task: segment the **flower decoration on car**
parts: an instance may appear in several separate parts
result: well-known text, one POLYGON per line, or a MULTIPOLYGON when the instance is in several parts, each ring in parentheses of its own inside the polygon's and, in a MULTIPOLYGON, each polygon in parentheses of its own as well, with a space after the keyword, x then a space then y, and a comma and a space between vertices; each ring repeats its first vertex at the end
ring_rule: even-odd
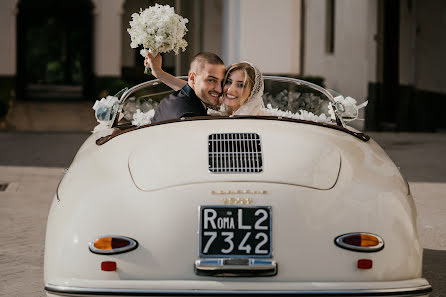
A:
POLYGON ((265 114, 266 115, 296 119, 316 122, 321 123, 332 123, 332 120, 323 113, 319 115, 315 115, 314 113, 304 110, 299 110, 298 112, 294 113, 290 111, 284 111, 277 108, 273 108, 271 104, 267 104, 267 107, 262 110, 265 114))
POLYGON ((141 126, 145 125, 150 124, 155 114, 155 113, 154 109, 152 109, 147 112, 141 112, 140 108, 139 110, 138 108, 135 113, 133 115, 132 125, 137 126, 141 126))
POLYGON ((368 101, 363 102, 362 104, 356 105, 357 101, 353 98, 348 96, 344 98, 342 95, 337 95, 339 96, 334 97, 334 103, 330 103, 328 107, 328 111, 331 117, 331 119, 336 120, 335 110, 340 117, 345 121, 352 121, 357 119, 359 114, 359 109, 363 108, 368 105, 368 101))
MULTIPOLYGON (((158 54, 173 51, 178 54, 180 49, 185 50, 187 43, 184 37, 187 31, 186 24, 189 20, 175 13, 174 8, 167 5, 161 5, 157 4, 144 10, 141 9, 139 13, 132 14, 132 19, 130 22, 130 26, 127 30, 131 38, 131 47, 136 48, 141 45, 143 48, 140 52, 141 55, 145 57, 148 50, 154 57, 158 54)), ((145 73, 149 74, 151 68, 147 67, 145 73)))
POLYGON ((117 97, 113 96, 108 96, 96 101, 92 108, 95 110, 95 116, 99 124, 96 126, 92 132, 99 138, 106 136, 111 135, 113 131, 112 125, 118 110, 119 105, 119 101, 117 97))
POLYGON ((145 125, 150 124, 153 118, 155 113, 155 109, 159 103, 155 101, 150 98, 142 98, 144 99, 134 97, 130 97, 125 102, 122 108, 122 115, 125 120, 131 121, 133 126, 141 126, 145 125))

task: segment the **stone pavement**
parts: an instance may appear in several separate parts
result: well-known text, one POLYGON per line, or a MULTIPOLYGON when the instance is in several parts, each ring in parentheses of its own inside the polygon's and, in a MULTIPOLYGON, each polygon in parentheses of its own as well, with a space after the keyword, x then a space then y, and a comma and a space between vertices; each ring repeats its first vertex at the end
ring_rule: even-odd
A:
POLYGON ((10 183, 5 191, 0 191, 0 224, 1 228, 0 239, 0 297, 41 297, 45 296, 43 280, 43 258, 46 223, 50 205, 58 183, 63 174, 62 168, 20 167, 10 167, 0 166, 0 183, 10 183))

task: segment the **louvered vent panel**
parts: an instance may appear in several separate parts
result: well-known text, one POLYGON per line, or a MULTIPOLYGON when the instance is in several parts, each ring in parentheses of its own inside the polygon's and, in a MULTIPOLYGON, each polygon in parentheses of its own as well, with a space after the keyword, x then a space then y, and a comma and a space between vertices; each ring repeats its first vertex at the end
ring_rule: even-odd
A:
POLYGON ((209 135, 209 171, 216 173, 252 173, 261 172, 263 167, 260 136, 255 133, 223 133, 219 134, 213 134, 209 135))

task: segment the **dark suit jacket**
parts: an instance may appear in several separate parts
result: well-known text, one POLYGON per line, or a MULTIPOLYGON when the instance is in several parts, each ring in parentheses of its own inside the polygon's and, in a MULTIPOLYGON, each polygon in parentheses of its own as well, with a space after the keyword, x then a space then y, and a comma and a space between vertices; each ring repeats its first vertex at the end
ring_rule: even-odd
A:
POLYGON ((193 89, 187 84, 182 88, 182 89, 171 94, 162 100, 157 108, 156 108, 154 117, 152 122, 157 122, 185 117, 199 116, 203 116, 207 115, 207 111, 204 105, 200 99, 196 95, 193 89))

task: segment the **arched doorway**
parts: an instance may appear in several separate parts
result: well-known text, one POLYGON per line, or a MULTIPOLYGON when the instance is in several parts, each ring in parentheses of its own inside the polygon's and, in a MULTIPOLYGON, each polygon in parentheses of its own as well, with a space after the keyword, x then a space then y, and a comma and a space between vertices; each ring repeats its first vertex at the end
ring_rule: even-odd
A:
POLYGON ((17 38, 18 52, 17 59, 18 99, 39 100, 48 99, 52 100, 83 99, 91 94, 93 77, 92 70, 92 14, 93 6, 90 0, 65 1, 53 0, 21 0, 18 5, 17 28, 17 38))

